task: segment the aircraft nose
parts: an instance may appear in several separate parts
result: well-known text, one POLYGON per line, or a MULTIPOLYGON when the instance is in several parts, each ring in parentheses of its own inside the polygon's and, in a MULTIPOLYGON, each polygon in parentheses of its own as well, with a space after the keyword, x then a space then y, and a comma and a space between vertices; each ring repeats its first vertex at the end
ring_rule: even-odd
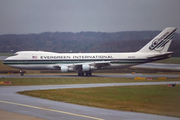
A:
POLYGON ((3 64, 7 64, 7 59, 8 61, 9 57, 4 57, 3 64))

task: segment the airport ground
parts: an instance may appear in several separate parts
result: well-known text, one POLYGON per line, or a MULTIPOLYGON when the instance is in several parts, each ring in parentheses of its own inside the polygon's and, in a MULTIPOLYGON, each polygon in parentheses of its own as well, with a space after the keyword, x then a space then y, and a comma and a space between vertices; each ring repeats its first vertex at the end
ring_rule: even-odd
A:
MULTIPOLYGON (((122 97, 124 100, 123 94, 127 95, 127 93, 134 93, 138 94, 139 92, 129 89, 123 90, 125 86, 134 87, 138 87, 138 86, 142 89, 142 87, 146 88, 150 85, 156 85, 155 87, 159 88, 166 93, 172 93, 170 92, 166 92, 165 89, 170 90, 176 90, 180 88, 178 86, 170 88, 166 86, 172 82, 135 82, 137 83, 116 83, 82 84, 74 84, 68 85, 70 84, 62 85, 46 85, 24 86, 1 86, 0 89, 0 106, 1 110, 32 116, 39 118, 55 120, 63 120, 65 119, 72 120, 76 119, 81 120, 87 119, 110 120, 124 119, 131 120, 145 120, 143 119, 149 120, 153 119, 164 120, 176 120, 180 119, 176 117, 172 117, 156 115, 140 113, 138 112, 131 106, 130 112, 127 112, 119 110, 114 110, 90 107, 83 106, 79 105, 71 104, 64 102, 55 101, 36 98, 17 94, 16 92, 21 91, 44 90, 51 89, 53 92, 55 88, 56 89, 63 90, 69 88, 87 88, 85 94, 92 93, 87 89, 99 89, 102 91, 107 88, 111 88, 115 89, 120 88, 123 93, 119 93, 119 90, 114 92, 119 94, 115 97, 110 97, 111 98, 122 97), (163 88, 156 86, 162 86, 163 88)), ((147 94, 148 100, 144 95, 140 97, 140 100, 145 100, 146 102, 150 102, 156 101, 164 103, 161 99, 149 96, 149 95, 153 95, 151 90, 151 92, 147 94)), ((169 94, 163 94, 163 96, 168 97, 168 100, 174 99, 174 95, 169 94)), ((171 112, 177 108, 173 108, 168 102, 168 105, 163 105, 164 107, 168 107, 172 109, 171 112)), ((77 91, 76 89, 75 93, 82 95, 82 91, 77 91)), ((102 100, 100 99, 100 102, 106 101, 106 98, 102 97, 102 100)), ((156 106, 150 104, 151 108, 156 108, 156 106)), ((178 81, 173 81, 178 85, 180 82, 178 81)), ((107 93, 108 96, 105 96, 109 99, 109 95, 114 95, 107 93)), ((93 92, 95 94, 101 99, 101 96, 93 92)), ((131 94, 129 99, 135 95, 131 94)), ((176 105, 178 109, 179 108, 177 103, 176 105)), ((178 102, 180 100, 175 98, 178 102)), ((173 100, 172 103, 176 103, 173 100)), ((120 106, 123 103, 119 103, 120 106)), ((180 95, 175 95, 176 97, 180 95)), ((147 106, 142 106, 145 108, 147 106)), ((158 112, 154 114, 159 114, 158 112)), ((156 91, 160 91, 156 89, 156 91)), ((104 93, 106 93, 106 89, 105 91, 104 93)), ((177 93, 178 92, 172 92, 177 93)), ((70 90, 72 89, 67 89, 70 90)))
MULTIPOLYGON (((114 110, 121 110, 132 111, 128 115, 132 117, 135 112, 141 112, 161 115, 170 116, 174 116, 172 117, 164 117, 156 116, 155 119, 159 117, 164 120, 165 119, 169 120, 170 119, 177 119, 175 117, 180 117, 179 112, 180 105, 178 101, 180 100, 180 96, 179 92, 177 92, 180 87, 179 84, 180 78, 178 78, 180 74, 179 75, 178 65, 176 65, 177 68, 174 72, 172 69, 171 73, 167 72, 153 73, 142 73, 144 74, 128 72, 128 74, 124 73, 123 74, 111 73, 107 75, 107 73, 96 73, 91 77, 77 77, 76 73, 65 74, 53 73, 46 75, 48 73, 35 73, 31 73, 31 71, 27 71, 27 75, 22 77, 18 74, 4 74, 0 75, 0 81, 10 81, 14 84, 8 87, 6 84, 6 90, 10 89, 11 86, 15 85, 19 88, 19 84, 23 87, 29 85, 37 85, 29 90, 41 89, 47 89, 42 86, 36 86, 39 85, 59 85, 76 84, 76 85, 80 84, 84 84, 88 85, 95 84, 95 87, 100 87, 106 83, 110 84, 116 83, 111 87, 106 87, 104 86, 102 90, 101 88, 84 88, 80 90, 78 89, 70 89, 73 91, 61 90, 64 92, 60 92, 57 90, 53 90, 55 93, 55 95, 48 91, 43 91, 45 93, 49 92, 50 95, 42 95, 45 96, 61 96, 64 98, 66 97, 61 94, 56 93, 65 93, 71 96, 69 98, 76 98, 73 96, 77 96, 80 100, 67 98, 67 101, 61 98, 57 98, 56 102, 57 101, 63 101, 67 102, 72 101, 82 101, 81 105, 86 105, 104 108, 112 109, 114 108, 105 107, 101 106, 104 100, 106 104, 109 99, 105 101, 108 97, 112 98, 116 98, 119 103, 112 101, 107 103, 113 103, 120 105, 126 105, 124 106, 116 106, 119 107, 114 110), (98 97, 91 101, 100 101, 100 103, 85 103, 83 102, 90 99, 85 95, 90 93, 93 91, 92 93, 97 93, 96 96, 102 96, 100 100, 98 97), (143 87, 142 86, 141 82, 146 83, 155 83, 162 82, 160 83, 166 82, 162 85, 149 86, 148 87, 149 91, 145 91, 147 86, 143 87), (143 79, 135 80, 134 78, 139 76, 142 78, 149 76, 154 79, 148 81, 143 79), (128 109, 127 105, 132 106, 133 100, 142 102, 133 105, 139 107, 140 110, 136 109, 138 108, 130 107, 128 109), (123 83, 131 83, 135 86, 120 87, 116 87, 123 83), (177 83, 176 87, 169 88, 166 84, 177 83), (139 93, 139 97, 137 97, 130 99, 132 95, 133 97, 132 91, 137 94, 139 93), (152 108, 156 109, 162 112, 166 110, 166 113, 159 113, 156 111, 152 111, 152 108), (147 108, 147 103, 153 103, 153 104, 149 104, 150 110, 145 109, 144 112, 142 108, 147 108), (102 93, 103 90, 109 95, 116 95, 114 96, 108 96, 102 93), (166 74, 167 75, 166 79, 159 79, 159 77, 164 78, 166 74), (160 96, 164 96, 161 98, 156 98, 155 95, 160 96), (161 105, 161 108, 156 108, 157 105, 161 105), (144 96, 145 94, 147 95, 151 94, 153 96, 144 96), (126 98, 121 95, 127 94, 126 98), (119 95, 123 97, 123 98, 117 98, 119 95), (86 98, 85 100, 81 100, 81 98, 86 98), (146 92, 141 94, 140 91, 146 92), (172 111, 171 115, 168 111, 172 111), (72 92, 75 93, 72 97, 72 92), (96 85, 96 84, 100 83, 101 85, 96 85), (98 89, 97 92, 93 90, 98 89), (115 88, 116 90, 110 91, 115 88), (159 103, 154 103, 154 100, 155 101, 159 103), (163 92, 165 93, 160 93, 159 91, 163 92), (131 93, 128 96, 127 93, 131 93), (143 96, 143 100, 140 96, 143 96), (128 103, 124 103, 125 100, 128 103), (171 102, 174 105, 170 105, 171 102), (124 101, 119 100, 124 99, 124 101), (146 104, 141 104, 146 102, 146 104), (136 85, 133 83, 137 83, 136 85), (137 90, 140 92, 135 91, 137 90), (130 101, 126 100, 129 99, 130 101), (77 95, 82 95, 80 96, 77 95)), ((142 114, 138 114, 139 117, 134 117, 134 119, 138 119, 143 118, 151 119, 155 116, 152 116, 142 117, 142 114)), ((36 91, 35 93, 41 92, 35 96, 41 97, 42 91, 36 91)), ((118 116, 126 119, 131 119, 123 115, 118 116)), ((0 65, 2 69, 3 68, 10 70, 7 68, 2 65, 0 65)), ((25 114, 32 116, 31 112, 25 114)), ((59 88, 61 87, 53 87, 53 89, 59 88)), ((51 97, 52 101, 56 97, 51 97)), ((33 119, 39 117, 35 115, 33 119)), ((108 105, 113 107, 117 105, 115 105, 108 105)), ((88 95, 92 98, 95 96, 88 95)), ((32 98, 27 96, 26 99, 32 98)), ((100 116, 99 115, 99 119, 104 117, 100 116)), ((27 103, 28 105, 34 103, 27 103)), ((43 107, 48 108, 47 105, 43 107)), ((97 109, 101 111, 103 109, 97 109)), ((24 114, 22 111, 20 114, 24 114)), ((23 89, 28 91, 28 89, 23 89)), ((97 115, 94 113, 95 117, 97 115)), ((5 103, 1 103, 1 105, 5 103)), ((9 113, 9 115, 11 114, 13 113, 9 113)), ((40 117, 44 119, 44 117, 40 117)), ((51 98, 46 97, 49 99, 51 98)), ((71 102, 69 103, 75 103, 71 102)), ((61 107, 63 106, 58 106, 61 107)), ((8 107, 7 110, 8 112, 8 107)), ((94 115, 89 115, 92 116, 94 115)))

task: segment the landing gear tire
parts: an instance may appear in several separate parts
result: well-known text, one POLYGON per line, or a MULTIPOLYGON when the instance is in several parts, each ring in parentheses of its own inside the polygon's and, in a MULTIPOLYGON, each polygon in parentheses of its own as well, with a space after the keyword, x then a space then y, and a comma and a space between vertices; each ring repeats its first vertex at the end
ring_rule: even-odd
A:
POLYGON ((21 76, 25 75, 23 74, 25 73, 20 73, 21 76))
POLYGON ((84 76, 84 72, 80 72, 79 71, 78 76, 84 76))
POLYGON ((86 76, 91 76, 92 74, 92 72, 91 71, 87 71, 86 74, 86 76))

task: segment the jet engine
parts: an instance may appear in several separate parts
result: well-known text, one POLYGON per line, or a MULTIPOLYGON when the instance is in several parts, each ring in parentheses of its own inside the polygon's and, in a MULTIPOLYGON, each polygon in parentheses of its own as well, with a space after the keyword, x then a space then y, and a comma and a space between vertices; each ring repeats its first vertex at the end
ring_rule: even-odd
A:
POLYGON ((61 72, 67 72, 74 71, 74 68, 70 68, 66 66, 61 66, 61 72))
POLYGON ((82 70, 84 71, 88 71, 96 69, 96 67, 88 65, 84 64, 86 65, 82 65, 82 70))

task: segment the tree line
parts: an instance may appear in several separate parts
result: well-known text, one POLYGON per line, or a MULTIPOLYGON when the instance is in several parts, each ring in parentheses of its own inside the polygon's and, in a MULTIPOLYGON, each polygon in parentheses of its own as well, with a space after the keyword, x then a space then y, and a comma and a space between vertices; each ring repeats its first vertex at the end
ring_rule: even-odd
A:
MULTIPOLYGON (((126 31, 124 32, 114 32, 110 33, 106 32, 79 32, 75 33, 69 32, 46 32, 38 34, 10 34, 0 35, 0 51, 1 53, 5 52, 7 53, 11 52, 13 53, 19 51, 35 51, 39 50, 43 51, 60 52, 58 53, 70 52, 74 52, 72 53, 79 52, 87 53, 92 52, 100 52, 98 53, 105 52, 131 52, 139 50, 141 48, 158 34, 162 31, 126 31)), ((169 50, 174 52, 173 56, 180 57, 180 34, 176 33, 173 41, 171 45, 169 50)))

